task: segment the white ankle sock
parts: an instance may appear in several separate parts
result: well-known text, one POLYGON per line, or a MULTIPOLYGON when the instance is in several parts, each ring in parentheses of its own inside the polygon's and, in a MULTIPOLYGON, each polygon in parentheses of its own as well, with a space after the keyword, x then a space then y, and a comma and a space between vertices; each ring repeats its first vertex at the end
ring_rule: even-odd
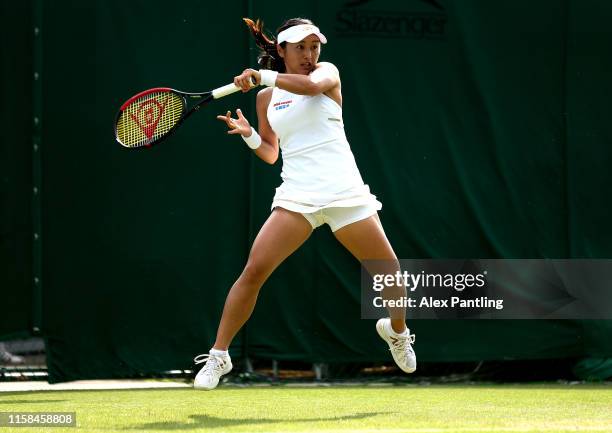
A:
POLYGON ((209 353, 212 355, 218 356, 222 356, 224 357, 229 356, 229 354, 227 350, 223 351, 224 350, 219 350, 212 348, 211 348, 209 353))

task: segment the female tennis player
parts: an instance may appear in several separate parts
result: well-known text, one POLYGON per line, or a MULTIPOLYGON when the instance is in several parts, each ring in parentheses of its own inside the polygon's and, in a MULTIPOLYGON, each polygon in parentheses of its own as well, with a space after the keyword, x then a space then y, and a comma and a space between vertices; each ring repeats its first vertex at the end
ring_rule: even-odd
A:
MULTIPOLYGON (((221 376, 231 371, 232 365, 228 350, 231 341, 252 313, 260 288, 275 269, 291 254, 306 241, 316 227, 328 223, 336 238, 359 260, 381 260, 386 269, 367 269, 372 273, 394 273, 400 269, 398 260, 384 232, 377 213, 382 206, 363 181, 346 138, 342 118, 342 98, 339 71, 333 64, 319 61, 321 46, 328 40, 309 19, 295 18, 287 21, 279 28, 275 39, 265 35, 262 23, 244 19, 262 52, 258 59, 262 70, 247 69, 234 78, 234 83, 247 93, 251 88, 251 79, 267 88, 258 92, 256 102, 259 133, 254 129, 238 108, 236 118, 232 118, 230 111, 218 118, 226 123, 230 134, 240 136, 259 158, 272 165, 277 161, 280 147, 282 155, 282 184, 276 189, 271 214, 257 235, 243 271, 230 290, 226 300, 215 343, 209 353, 197 356, 195 363, 206 363, 196 376, 193 387, 206 390, 216 388, 221 376)), ((410 373, 416 369, 416 357, 411 345, 414 339, 405 324, 405 308, 390 310, 390 317, 377 321, 376 330, 388 344, 394 360, 403 371, 410 373)), ((405 287, 397 287, 394 294, 390 292, 387 297, 405 296, 405 287)))

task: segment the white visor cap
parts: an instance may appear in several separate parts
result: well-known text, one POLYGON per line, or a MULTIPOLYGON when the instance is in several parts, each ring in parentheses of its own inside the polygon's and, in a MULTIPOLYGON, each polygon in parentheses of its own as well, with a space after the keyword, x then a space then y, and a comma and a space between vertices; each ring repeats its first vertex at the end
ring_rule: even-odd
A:
POLYGON ((313 34, 317 36, 322 44, 328 43, 326 37, 320 32, 319 28, 313 25, 309 24, 299 24, 301 25, 296 25, 282 31, 278 34, 277 39, 278 44, 285 42, 296 43, 301 41, 311 34, 313 34))

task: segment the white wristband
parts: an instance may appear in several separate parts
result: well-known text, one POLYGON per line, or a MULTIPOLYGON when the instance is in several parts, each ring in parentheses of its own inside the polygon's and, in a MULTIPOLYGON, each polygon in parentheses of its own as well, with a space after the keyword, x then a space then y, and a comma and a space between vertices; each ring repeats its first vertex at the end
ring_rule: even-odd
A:
POLYGON ((250 136, 246 137, 241 135, 242 138, 248 146, 250 148, 254 150, 260 147, 262 140, 258 133, 256 132, 254 128, 250 128, 252 132, 250 136))
POLYGON ((278 72, 276 71, 264 69, 260 69, 259 71, 260 75, 260 84, 270 87, 275 87, 276 80, 278 75, 278 72))

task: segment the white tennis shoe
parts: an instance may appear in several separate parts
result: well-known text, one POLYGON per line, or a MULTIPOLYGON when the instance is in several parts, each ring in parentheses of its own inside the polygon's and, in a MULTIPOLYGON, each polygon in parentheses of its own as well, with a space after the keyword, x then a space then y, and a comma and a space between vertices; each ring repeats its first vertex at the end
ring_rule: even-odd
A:
POLYGON ((210 353, 198 355, 194 360, 196 364, 206 363, 196 376, 194 382, 194 388, 206 390, 211 390, 217 387, 220 377, 230 372, 233 366, 229 355, 225 356, 214 355, 210 353))
POLYGON ((409 335, 409 328, 402 334, 397 334, 392 328, 390 318, 384 318, 377 321, 376 325, 376 329, 381 338, 387 342, 394 360, 401 370, 407 373, 413 373, 416 369, 416 356, 411 344, 415 342, 415 335, 409 335))

